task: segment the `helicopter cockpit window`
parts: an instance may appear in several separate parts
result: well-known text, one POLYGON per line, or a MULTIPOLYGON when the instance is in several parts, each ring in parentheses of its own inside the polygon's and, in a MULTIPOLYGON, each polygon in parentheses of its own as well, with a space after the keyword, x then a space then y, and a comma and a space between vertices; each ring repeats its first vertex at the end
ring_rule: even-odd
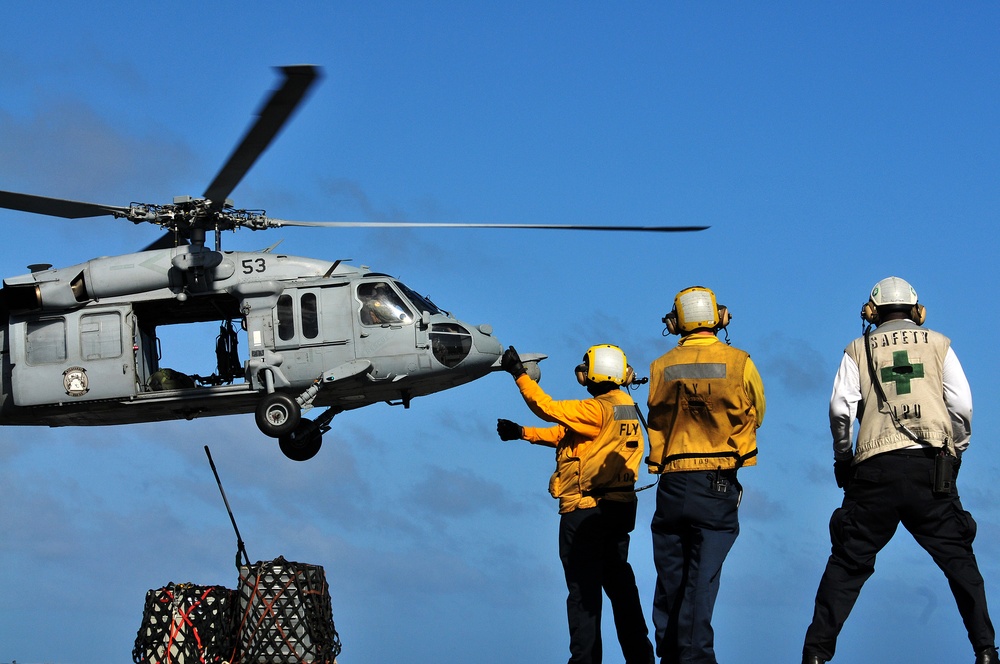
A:
POLYGON ((357 295, 362 305, 360 312, 361 322, 366 325, 399 325, 408 324, 413 321, 413 314, 387 282, 375 282, 373 283, 364 283, 358 286, 357 295))
POLYGON ((430 299, 417 293, 397 280, 396 285, 400 288, 403 293, 421 312, 425 311, 431 315, 443 313, 430 299))
POLYGON ((278 335, 280 339, 284 341, 291 340, 294 336, 294 317, 292 296, 283 293, 278 299, 277 306, 278 328, 278 335))
POLYGON ((66 324, 63 318, 36 321, 28 322, 26 326, 26 359, 28 364, 34 365, 66 361, 67 355, 66 324))

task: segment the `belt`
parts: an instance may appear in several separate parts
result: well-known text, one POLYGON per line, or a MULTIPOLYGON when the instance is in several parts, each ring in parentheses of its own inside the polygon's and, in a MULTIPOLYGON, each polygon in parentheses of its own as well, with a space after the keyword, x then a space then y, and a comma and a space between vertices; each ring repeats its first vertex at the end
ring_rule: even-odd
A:
POLYGON ((908 457, 933 459, 941 451, 937 448, 927 447, 920 449, 901 449, 888 452, 886 453, 889 454, 908 457))

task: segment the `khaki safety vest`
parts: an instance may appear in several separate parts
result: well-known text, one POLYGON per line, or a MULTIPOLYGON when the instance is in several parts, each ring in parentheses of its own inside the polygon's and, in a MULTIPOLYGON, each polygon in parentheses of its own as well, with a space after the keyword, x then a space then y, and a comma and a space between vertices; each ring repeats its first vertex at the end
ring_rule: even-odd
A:
POLYGON ((890 409, 894 412, 900 423, 924 442, 934 447, 941 447, 952 439, 951 420, 944 400, 943 373, 944 360, 950 346, 950 340, 940 333, 920 327, 908 320, 893 320, 881 325, 869 334, 874 370, 889 403, 880 405, 871 376, 863 336, 855 340, 844 350, 859 366, 862 401, 858 409, 859 428, 854 462, 858 463, 877 454, 913 446, 916 442, 899 428, 893 420, 890 409))

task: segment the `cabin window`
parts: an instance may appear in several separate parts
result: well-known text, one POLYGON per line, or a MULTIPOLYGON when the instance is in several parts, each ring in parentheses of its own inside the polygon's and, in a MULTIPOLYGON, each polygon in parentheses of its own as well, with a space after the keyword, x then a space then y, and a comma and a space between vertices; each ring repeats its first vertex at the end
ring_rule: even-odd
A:
POLYGON ((119 313, 115 312, 85 315, 81 317, 80 329, 81 349, 83 359, 87 360, 108 359, 121 357, 123 351, 121 318, 119 313))
POLYGON ((285 341, 291 340, 294 336, 294 322, 293 301, 290 295, 284 294, 279 297, 277 304, 278 330, 278 335, 280 340, 285 341))
POLYGON ((64 362, 67 357, 66 326, 64 318, 58 318, 35 321, 31 321, 26 324, 26 361, 32 365, 64 362))
POLYGON ((319 333, 319 324, 318 315, 317 298, 314 293, 306 293, 301 298, 300 303, 301 307, 302 329, 303 336, 308 339, 315 339, 319 333))

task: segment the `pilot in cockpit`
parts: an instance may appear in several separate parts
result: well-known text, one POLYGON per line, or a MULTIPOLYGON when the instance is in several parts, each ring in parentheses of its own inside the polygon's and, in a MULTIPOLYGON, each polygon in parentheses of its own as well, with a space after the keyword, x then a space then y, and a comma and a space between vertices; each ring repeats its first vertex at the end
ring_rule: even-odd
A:
POLYGON ((384 282, 361 284, 358 288, 358 297, 362 303, 360 314, 362 323, 367 325, 406 324, 412 322, 412 315, 396 293, 384 282))

